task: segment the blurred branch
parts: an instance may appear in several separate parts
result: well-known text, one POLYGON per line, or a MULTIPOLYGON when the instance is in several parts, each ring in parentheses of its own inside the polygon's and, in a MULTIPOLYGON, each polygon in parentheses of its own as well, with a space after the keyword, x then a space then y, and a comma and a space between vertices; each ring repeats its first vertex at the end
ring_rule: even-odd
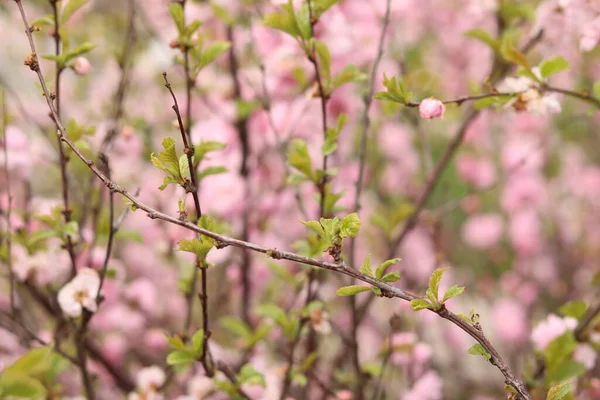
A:
MULTIPOLYGON (((46 99, 51 114, 54 119, 58 129, 58 137, 72 149, 75 155, 80 158, 110 190, 121 194, 131 201, 135 207, 146 212, 149 218, 163 220, 186 228, 195 232, 214 239, 217 244, 217 248, 232 246, 246 249, 263 254, 275 259, 283 259, 346 275, 380 289, 383 297, 394 298, 410 301, 418 298, 417 296, 369 276, 363 274, 348 266, 342 261, 334 263, 319 260, 284 251, 268 248, 252 243, 236 239, 207 230, 189 221, 179 219, 160 212, 145 204, 125 189, 107 177, 91 160, 87 159, 68 137, 49 95, 46 83, 37 60, 35 44, 20 0, 14 0, 18 6, 23 20, 32 53, 28 57, 32 62, 28 65, 37 75, 46 99)), ((485 336, 479 326, 473 326, 460 318, 443 306, 439 309, 430 311, 449 321, 463 330, 479 343, 490 355, 490 363, 498 368, 505 378, 505 382, 516 390, 523 400, 532 400, 522 381, 518 379, 497 351, 485 336)))
POLYGON ((546 91, 558 93, 579 99, 589 103, 593 105, 597 108, 600 108, 600 99, 597 98, 591 95, 587 92, 582 93, 570 90, 555 87, 547 85, 543 85, 542 88, 546 91))
MULTIPOLYGON (((363 187, 366 162, 368 140, 368 133, 371 121, 369 115, 376 83, 378 68, 383 55, 386 31, 390 21, 391 0, 387 0, 385 13, 383 18, 381 31, 377 48, 375 60, 372 66, 367 92, 363 98, 364 108, 361 121, 361 128, 359 154, 359 172, 355 187, 355 194, 353 207, 353 211, 358 213, 360 210, 360 200, 363 187)), ((360 400, 364 399, 365 377, 361 369, 360 364, 358 342, 358 330, 360 323, 358 316, 357 304, 355 296, 350 296, 349 300, 351 311, 351 339, 352 337, 351 353, 352 363, 356 377, 356 384, 355 389, 356 399, 360 400)), ((356 253, 356 237, 352 237, 350 242, 349 259, 349 264, 352 266, 356 265, 355 259, 356 253)), ((340 362, 342 356, 346 355, 345 349, 340 356, 340 362)))

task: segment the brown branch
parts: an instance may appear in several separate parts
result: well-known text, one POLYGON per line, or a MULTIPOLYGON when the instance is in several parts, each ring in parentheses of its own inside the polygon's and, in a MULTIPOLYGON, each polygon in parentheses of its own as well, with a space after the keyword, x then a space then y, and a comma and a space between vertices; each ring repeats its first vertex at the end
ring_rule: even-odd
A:
MULTIPOLYGON (((522 92, 516 92, 512 93, 491 93, 474 95, 464 96, 453 99, 445 100, 441 100, 442 103, 447 104, 452 104, 454 103, 460 106, 461 105, 466 102, 474 101, 488 98, 497 97, 511 97, 519 95, 522 92)), ((421 102, 408 102, 403 105, 408 107, 415 108, 420 106, 421 102)))
MULTIPOLYGON (((25 31, 28 37, 32 53, 29 57, 34 61, 31 65, 31 69, 35 71, 45 94, 48 106, 59 130, 58 137, 71 148, 76 156, 84 162, 105 185, 116 192, 120 193, 132 202, 139 209, 144 210, 151 219, 158 219, 175 224, 214 239, 217 243, 218 248, 233 246, 265 254, 275 259, 283 259, 346 275, 380 289, 383 297, 397 298, 409 301, 419 298, 408 292, 361 273, 343 263, 334 263, 323 261, 289 252, 272 249, 248 242, 236 239, 207 230, 189 221, 179 219, 160 212, 143 203, 139 199, 107 177, 93 162, 85 157, 69 138, 57 115, 56 110, 49 96, 47 87, 37 61, 36 50, 31 33, 28 28, 27 20, 20 0, 14 0, 18 6, 25 25, 25 31)), ((464 321, 444 307, 437 310, 430 310, 461 328, 485 348, 491 356, 489 361, 501 371, 505 378, 505 382, 514 388, 521 397, 526 400, 531 400, 531 396, 526 391, 523 383, 517 378, 509 367, 485 336, 482 331, 464 321)))
POLYGON ((600 108, 600 99, 595 97, 591 95, 586 91, 581 93, 576 91, 559 88, 547 85, 543 85, 542 88, 544 90, 550 92, 560 93, 561 94, 579 99, 589 103, 593 105, 597 108, 600 108))

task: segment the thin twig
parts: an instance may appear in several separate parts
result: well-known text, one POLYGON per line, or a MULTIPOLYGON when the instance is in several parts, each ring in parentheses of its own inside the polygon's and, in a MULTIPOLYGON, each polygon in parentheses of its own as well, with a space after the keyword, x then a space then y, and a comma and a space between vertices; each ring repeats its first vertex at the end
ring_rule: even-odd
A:
POLYGON ((8 123, 8 113, 5 93, 2 89, 0 99, 2 103, 2 117, 1 130, 3 142, 4 160, 4 169, 7 200, 8 202, 6 211, 4 216, 6 220, 6 238, 5 238, 7 249, 7 261, 9 280, 9 303, 12 316, 16 313, 15 292, 15 277, 12 262, 12 203, 13 199, 11 189, 11 184, 8 163, 8 143, 6 130, 8 123))
MULTIPOLYGON (((363 113, 361 121, 362 122, 359 153, 359 172, 355 187, 355 194, 353 207, 353 211, 358 213, 360 210, 360 199, 362 191, 366 164, 368 131, 371 123, 369 113, 373 99, 379 64, 383 55, 386 31, 390 21, 391 0, 387 0, 386 5, 386 10, 384 16, 375 59, 371 71, 368 90, 363 99, 364 107, 363 113)), ((364 398, 365 378, 360 366, 358 343, 358 328, 360 324, 358 320, 356 297, 350 295, 349 300, 351 311, 351 330, 352 344, 351 349, 352 363, 356 377, 356 381, 355 392, 357 400, 361 400, 364 398)), ((356 255, 356 239, 354 236, 350 241, 349 258, 350 265, 356 265, 355 259, 356 255)))
MULTIPOLYGON (((56 113, 56 109, 50 99, 46 83, 37 61, 36 50, 22 5, 20 0, 14 0, 18 5, 25 27, 32 53, 30 57, 35 61, 30 68, 35 71, 45 94, 48 106, 59 130, 58 135, 73 151, 76 156, 83 161, 106 186, 129 199, 137 208, 145 211, 150 218, 163 220, 186 228, 200 234, 213 238, 217 243, 218 249, 230 246, 245 248, 252 251, 265 254, 276 259, 283 259, 320 268, 349 276, 378 288, 382 291, 382 296, 402 299, 406 301, 415 300, 417 296, 369 276, 363 274, 343 263, 333 263, 319 260, 284 251, 272 249, 248 242, 236 239, 207 230, 189 221, 182 220, 160 212, 143 203, 139 199, 107 177, 91 160, 87 159, 68 137, 65 130, 56 113)), ((473 326, 442 306, 439 310, 429 310, 458 326, 472 337, 490 353, 490 362, 502 372, 508 385, 512 386, 523 399, 531 400, 531 396, 526 391, 523 383, 515 375, 480 329, 473 326)))
POLYGON ((591 95, 587 91, 582 93, 570 90, 555 87, 547 85, 543 85, 542 88, 544 90, 550 92, 560 93, 565 95, 579 99, 589 103, 593 105, 597 108, 600 108, 600 99, 597 98, 591 95))

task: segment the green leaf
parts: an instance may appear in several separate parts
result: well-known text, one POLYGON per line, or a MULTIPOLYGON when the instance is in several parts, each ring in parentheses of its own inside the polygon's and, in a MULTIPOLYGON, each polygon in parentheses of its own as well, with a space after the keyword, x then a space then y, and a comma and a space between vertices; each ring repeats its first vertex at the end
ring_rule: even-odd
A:
POLYGON ((540 64, 540 73, 543 78, 547 78, 552 75, 569 69, 569 63, 565 58, 561 57, 556 57, 551 59, 545 60, 540 64))
POLYGON ((360 272, 370 277, 374 277, 373 272, 371 266, 371 254, 369 253, 366 258, 362 264, 360 268, 360 272))
POLYGON ((228 41, 218 41, 213 43, 209 46, 202 53, 200 63, 200 68, 202 68, 209 64, 225 52, 231 47, 231 43, 228 41))
POLYGON ((582 364, 572 359, 566 359, 561 363, 557 366, 547 372, 546 379, 547 383, 552 383, 565 381, 574 378, 582 376, 588 369, 582 364))
POLYGON ((239 318, 232 316, 225 316, 219 319, 219 324, 228 331, 236 336, 245 337, 250 337, 253 333, 249 326, 243 321, 239 318))
POLYGON ((556 368, 573 353, 577 345, 577 343, 571 330, 566 332, 549 343, 544 352, 545 363, 548 370, 552 370, 556 368))
POLYGON ((32 399, 36 400, 42 398, 46 395, 46 389, 40 381, 27 375, 11 372, 3 371, 0 375, 0 395, 4 398, 8 399, 12 398, 27 399, 32 399))
POLYGON ((170 347, 177 350, 185 350, 186 348, 185 344, 184 344, 182 339, 178 336, 170 336, 165 334, 166 339, 170 347))
POLYGON ((600 99, 600 79, 593 84, 593 90, 592 90, 594 97, 600 99))
POLYGON ((580 300, 577 300, 566 303, 562 306, 559 309, 560 314, 567 317, 572 317, 577 319, 581 319, 585 314, 587 310, 588 306, 584 301, 580 300))
POLYGON ((196 360, 195 356, 189 352, 179 351, 172 351, 167 357, 167 365, 188 365, 193 364, 196 360))
POLYGON ((492 37, 487 31, 480 29, 474 29, 467 31, 464 35, 478 40, 482 42, 490 47, 495 51, 499 51, 500 47, 500 41, 492 37))
POLYGON ((79 230, 78 223, 77 221, 71 221, 67 223, 66 223, 63 228, 63 234, 66 235, 70 236, 74 236, 78 235, 79 230))
MULTIPOLYGON (((182 176, 182 177, 186 178, 191 179, 190 170, 190 166, 188 160, 188 158, 186 154, 184 154, 179 157, 179 169, 182 176)), ((193 159, 192 161, 192 166, 193 164, 193 159)))
POLYGON ((314 40, 314 46, 318 60, 319 68, 321 72, 321 78, 327 86, 331 79, 331 55, 329 50, 327 46, 324 42, 318 40, 314 40))
POLYGON ((535 7, 531 4, 516 2, 506 2, 506 1, 502 3, 501 10, 501 14, 503 19, 508 22, 519 19, 534 20, 536 11, 535 7))
POLYGON ((326 156, 332 154, 337 148, 337 140, 340 133, 347 121, 347 114, 341 113, 338 118, 337 125, 336 127, 328 127, 325 141, 321 149, 322 155, 326 156))
POLYGON ((185 31, 185 20, 184 11, 182 5, 178 2, 173 2, 168 4, 168 9, 176 25, 180 35, 183 35, 185 31))
POLYGON ((397 263, 402 260, 399 258, 395 258, 393 259, 387 260, 378 266, 375 276, 377 279, 381 279, 381 278, 389 266, 393 265, 397 263))
POLYGON ((263 23, 264 25, 284 32, 290 35, 295 38, 301 36, 300 31, 298 26, 292 9, 291 15, 289 12, 283 13, 273 13, 265 15, 263 23))
POLYGON ((312 169, 312 161, 309 154, 308 149, 307 143, 303 140, 298 139, 294 139, 291 143, 291 147, 287 155, 288 163, 306 176, 310 179, 314 181, 314 173, 312 169))
POLYGON ((299 221, 313 231, 317 233, 320 237, 324 238, 328 237, 322 225, 317 221, 299 221))
POLYGON ((96 45, 89 42, 85 42, 70 50, 64 54, 64 61, 65 63, 77 57, 87 53, 93 50, 96 46, 96 45))
POLYGON ((448 268, 444 268, 439 268, 434 271, 431 276, 429 282, 429 290, 430 288, 432 294, 435 299, 439 299, 439 284, 442 278, 444 273, 448 268))
POLYGON ((331 85, 331 89, 333 90, 345 84, 353 82, 362 82, 367 80, 367 75, 354 65, 347 65, 333 77, 331 85))
POLYGON ((255 385, 263 387, 266 387, 266 382, 263 374, 258 371, 250 364, 245 364, 242 368, 239 373, 238 378, 240 384, 251 385, 255 385))
POLYGON ((423 299, 414 299, 410 301, 411 308, 415 311, 418 311, 424 309, 433 309, 432 305, 430 303, 423 299))
POLYGON ((448 289, 445 294, 443 298, 442 303, 444 303, 449 299, 453 297, 459 296, 461 294, 465 291, 465 287, 461 287, 457 285, 454 285, 448 289))
POLYGON ((175 146, 175 140, 171 138, 164 138, 162 144, 164 150, 156 156, 152 152, 151 157, 152 164, 158 168, 169 174, 161 187, 163 189, 170 183, 184 184, 184 181, 179 168, 180 168, 179 159, 176 153, 175 146))
POLYGON ((412 94, 410 92, 406 92, 403 85, 401 80, 396 80, 395 76, 390 79, 389 80, 384 72, 384 85, 388 91, 384 92, 379 92, 374 95, 375 99, 390 101, 399 103, 404 104, 409 102, 409 98, 412 94))
POLYGON ((347 215, 341 220, 340 225, 340 235, 342 238, 351 237, 355 237, 359 231, 361 226, 361 222, 359 217, 357 213, 352 213, 347 215))
POLYGON ((395 282, 401 279, 401 277, 400 272, 396 271, 384 275, 381 279, 383 282, 387 282, 387 283, 391 282, 395 282))
POLYGON ((202 161, 207 153, 222 150, 226 147, 226 144, 221 142, 215 141, 202 141, 195 146, 194 157, 198 162, 202 161))
POLYGON ((63 8, 61 18, 61 25, 66 24, 75 12, 76 12, 86 4, 89 0, 68 0, 63 8))
POLYGON ((47 14, 35 20, 31 23, 31 26, 36 26, 40 27, 45 26, 53 26, 55 25, 54 16, 51 14, 47 14))
POLYGON ((572 384, 569 382, 564 382, 564 383, 556 385, 550 388, 547 395, 546 400, 561 400, 563 399, 570 393, 572 384))
POLYGON ((198 179, 199 181, 207 177, 208 176, 226 173, 228 169, 222 166, 211 166, 213 167, 208 167, 200 171, 198 175, 198 179))
POLYGON ((491 355, 481 344, 477 343, 478 344, 474 344, 468 351, 468 354, 477 355, 482 355, 488 362, 491 358, 491 355))
POLYGON ((336 295, 339 296, 350 296, 355 295, 359 293, 365 292, 372 291, 372 288, 367 286, 356 285, 352 285, 350 286, 346 286, 341 288, 336 291, 336 295))
POLYGON ((12 364, 4 369, 4 372, 13 373, 18 375, 22 374, 30 376, 44 375, 51 366, 52 356, 52 349, 46 346, 45 347, 35 348, 27 352, 18 359, 12 364))
POLYGON ((179 251, 183 251, 192 253, 198 256, 201 260, 205 260, 207 255, 212 248, 213 244, 212 240, 208 240, 207 238, 195 238, 193 239, 184 239, 179 242, 179 247, 175 250, 179 251))
POLYGON ((196 353, 196 354, 200 355, 202 351, 204 342, 204 332, 202 329, 198 329, 200 330, 196 331, 192 338, 192 342, 193 348, 196 353))

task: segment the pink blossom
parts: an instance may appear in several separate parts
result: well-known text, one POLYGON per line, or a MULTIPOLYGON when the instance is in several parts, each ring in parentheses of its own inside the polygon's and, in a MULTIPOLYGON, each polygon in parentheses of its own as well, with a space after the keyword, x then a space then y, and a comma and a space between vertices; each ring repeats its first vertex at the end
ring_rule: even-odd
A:
POLYGON ((541 350, 545 349, 548 344, 557 337, 569 330, 573 330, 577 325, 577 319, 569 317, 561 318, 551 313, 546 319, 538 324, 533 330, 531 334, 531 339, 536 349, 541 350))
POLYGON ((97 311, 96 297, 99 289, 100 281, 98 274, 94 269, 87 268, 80 270, 76 277, 62 288, 58 294, 58 301, 61 308, 65 314, 71 317, 76 317, 80 316, 84 308, 91 312, 97 311))
POLYGON ((582 364, 589 370, 595 366, 597 358, 597 351, 590 345, 586 343, 578 345, 573 355, 574 359, 582 364))
POLYGON ((529 207, 540 207, 546 204, 547 198, 547 190, 541 177, 537 174, 515 174, 509 177, 502 193, 500 201, 503 208, 507 211, 512 213, 519 209, 529 207))
POLYGON ((336 396, 337 400, 352 400, 354 399, 352 391, 345 389, 344 390, 340 390, 336 392, 336 396))
POLYGON ((429 98, 423 100, 420 104, 419 108, 420 116, 425 119, 443 118, 445 111, 445 105, 439 100, 433 98, 429 98))
POLYGON ((151 315, 156 312, 157 307, 158 295, 156 287, 152 281, 146 278, 139 278, 130 284, 125 291, 125 298, 129 301, 136 304, 138 306, 145 312, 151 315))
POLYGON ((511 343, 519 343, 525 339, 526 339, 528 331, 527 322, 527 316, 523 305, 512 299, 505 298, 495 302, 493 309, 493 319, 496 332, 503 341, 511 343))
POLYGON ((464 155, 457 159, 457 171, 460 177, 470 184, 474 185, 476 188, 483 189, 487 188, 493 185, 496 180, 496 172, 493 163, 486 159, 478 159, 468 155, 464 155))
POLYGON ((542 245, 540 220, 538 215, 533 211, 522 211, 512 216, 510 224, 509 233, 511 238, 511 242, 516 251, 522 255, 533 255, 540 250, 542 245))
POLYGON ((418 379, 410 390, 402 398, 402 400, 442 400, 442 393, 443 381, 435 371, 427 371, 422 377, 418 379))
POLYGON ((80 76, 84 76, 88 74, 91 70, 91 65, 87 59, 88 58, 82 57, 77 57, 73 63, 71 67, 75 72, 76 74, 80 76))
POLYGON ((501 216, 497 214, 478 214, 470 217, 462 228, 462 236, 464 241, 471 246, 478 249, 486 249, 491 247, 496 244, 502 235, 504 228, 504 223, 501 216))

